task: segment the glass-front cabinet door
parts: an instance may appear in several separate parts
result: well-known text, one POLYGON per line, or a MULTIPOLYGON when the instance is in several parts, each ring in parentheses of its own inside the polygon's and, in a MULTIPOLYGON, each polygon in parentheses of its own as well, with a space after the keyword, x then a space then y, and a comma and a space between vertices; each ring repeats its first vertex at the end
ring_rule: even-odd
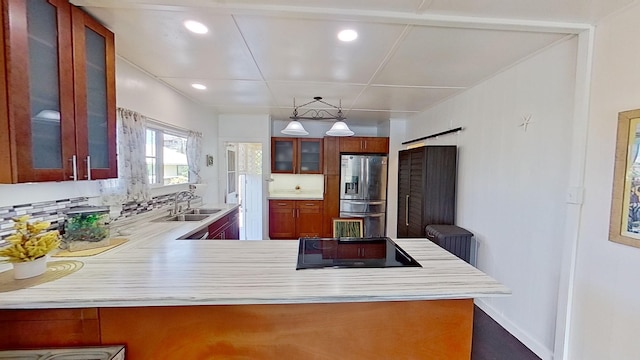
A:
POLYGON ((297 144, 296 142, 296 138, 280 138, 274 137, 272 140, 272 173, 295 173, 295 163, 296 159, 295 157, 296 153, 295 149, 297 144))
POLYGON ((72 46, 70 26, 70 4, 65 0, 8 0, 6 4, 5 22, 9 22, 6 48, 10 48, 7 59, 8 64, 7 89, 10 122, 13 126, 16 153, 15 157, 17 170, 13 176, 13 182, 38 181, 61 181, 73 176, 73 157, 75 150, 73 88, 73 75, 68 66, 73 63, 71 51, 59 51, 59 49, 68 49, 72 46))
POLYGON ((6 50, 3 64, 6 80, 6 125, 0 124, 10 132, 8 139, 1 137, 0 151, 10 152, 9 161, 3 161, 0 168, 3 174, 0 181, 7 183, 96 179, 117 176, 116 164, 115 115, 115 66, 113 34, 77 7, 73 6, 66 0, 3 0, 2 5, 3 45, 6 50))
POLYGON ((92 180, 117 177, 115 128, 115 106, 114 41, 113 34, 80 9, 72 7, 74 63, 75 91, 76 100, 75 104, 76 130, 78 139, 86 139, 86 141, 79 141, 77 145, 80 179, 92 180))
POLYGON ((318 139, 312 138, 308 139, 298 138, 298 173, 303 174, 321 174, 323 171, 323 166, 322 162, 323 158, 323 149, 322 145, 323 143, 322 139, 318 139))

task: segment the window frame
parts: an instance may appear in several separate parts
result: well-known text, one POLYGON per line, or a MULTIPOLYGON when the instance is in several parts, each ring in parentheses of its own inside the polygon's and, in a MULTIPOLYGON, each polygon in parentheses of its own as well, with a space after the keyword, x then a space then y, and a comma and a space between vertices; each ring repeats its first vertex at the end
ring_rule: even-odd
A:
MULTIPOLYGON (((189 130, 183 129, 173 128, 166 125, 153 122, 148 122, 145 126, 145 145, 146 143, 148 131, 153 131, 155 134, 155 157, 156 161, 155 166, 155 177, 157 182, 152 183, 150 177, 147 167, 147 177, 149 181, 149 188, 159 188, 193 183, 187 162, 187 181, 183 183, 171 184, 165 184, 164 181, 164 134, 181 138, 188 139, 189 130)), ((146 151, 146 145, 145 148, 145 159, 149 158, 146 151)))

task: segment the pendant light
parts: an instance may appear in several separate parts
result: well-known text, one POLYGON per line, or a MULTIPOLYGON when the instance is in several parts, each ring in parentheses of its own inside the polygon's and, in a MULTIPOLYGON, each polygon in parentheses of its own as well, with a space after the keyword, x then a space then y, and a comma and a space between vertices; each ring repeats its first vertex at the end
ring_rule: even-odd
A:
POLYGON ((300 136, 303 135, 308 135, 308 133, 299 121, 299 119, 312 120, 337 120, 326 134, 330 136, 350 136, 354 135, 354 132, 350 130, 344 121, 345 119, 342 112, 341 101, 339 106, 332 105, 322 100, 322 97, 316 96, 313 100, 297 107, 295 103, 295 97, 293 100, 294 109, 289 123, 286 128, 281 131, 283 134, 300 136), (320 102, 338 110, 335 115, 325 109, 308 109, 298 116, 298 109, 316 102, 320 102))
POLYGON ((354 135, 354 132, 350 130, 346 123, 342 121, 336 121, 331 128, 331 129, 326 132, 327 135, 332 136, 350 136, 354 135))
POLYGON ((286 126, 287 127, 280 132, 287 135, 301 136, 305 136, 309 134, 304 128, 302 124, 298 121, 297 120, 293 120, 289 122, 290 123, 286 126))

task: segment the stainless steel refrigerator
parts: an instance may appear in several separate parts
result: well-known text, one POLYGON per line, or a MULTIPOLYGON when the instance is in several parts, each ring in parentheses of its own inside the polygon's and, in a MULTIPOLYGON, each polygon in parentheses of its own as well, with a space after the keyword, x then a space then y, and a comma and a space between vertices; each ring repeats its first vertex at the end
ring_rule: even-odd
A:
POLYGON ((386 236, 386 206, 387 184, 387 155, 341 155, 340 187, 340 218, 362 218, 364 227, 364 237, 375 237, 386 236))

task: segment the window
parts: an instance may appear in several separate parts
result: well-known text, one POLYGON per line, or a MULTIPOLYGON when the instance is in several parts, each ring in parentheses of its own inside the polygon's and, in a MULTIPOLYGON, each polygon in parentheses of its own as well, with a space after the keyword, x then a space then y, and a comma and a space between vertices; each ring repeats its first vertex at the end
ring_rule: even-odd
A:
POLYGON ((171 132, 161 129, 150 127, 146 128, 146 155, 147 173, 150 185, 168 185, 185 183, 189 183, 189 171, 186 152, 187 142, 187 136, 171 130, 171 132))

